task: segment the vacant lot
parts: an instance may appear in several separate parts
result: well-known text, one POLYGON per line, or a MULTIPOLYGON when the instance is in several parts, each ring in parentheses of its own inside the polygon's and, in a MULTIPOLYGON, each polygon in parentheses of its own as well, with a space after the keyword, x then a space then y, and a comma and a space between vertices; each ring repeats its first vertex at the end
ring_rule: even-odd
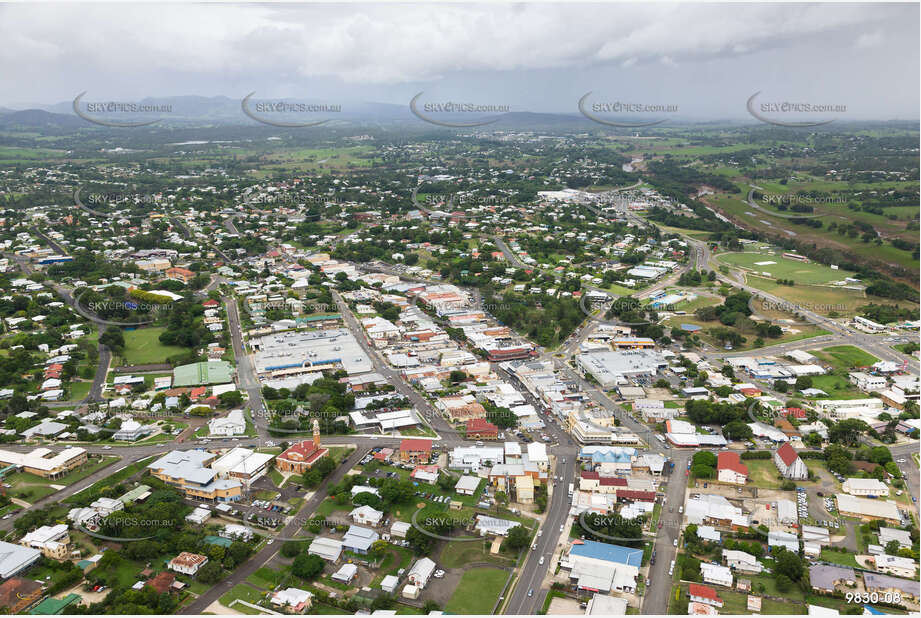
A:
POLYGON ((870 366, 879 361, 876 357, 854 346, 846 345, 841 346, 835 346, 809 352, 838 369, 847 369, 870 366))
POLYGON ((507 573, 503 570, 486 567, 471 569, 465 572, 459 584, 450 600, 444 609, 446 613, 457 614, 491 614, 507 578, 507 573))
POLYGON ((719 256, 718 260, 722 263, 732 266, 736 266, 752 270, 759 274, 770 273, 765 275, 774 279, 791 279, 800 284, 825 284, 853 276, 852 272, 840 270, 834 270, 827 266, 812 262, 806 263, 781 257, 779 253, 762 252, 752 253, 726 253, 719 256), (774 262, 774 264, 766 264, 762 262, 774 262))
POLYGON ((124 331, 125 348, 122 360, 127 365, 133 365, 165 362, 168 357, 187 351, 184 347, 172 346, 164 346, 159 341, 159 336, 166 330, 162 326, 124 331))

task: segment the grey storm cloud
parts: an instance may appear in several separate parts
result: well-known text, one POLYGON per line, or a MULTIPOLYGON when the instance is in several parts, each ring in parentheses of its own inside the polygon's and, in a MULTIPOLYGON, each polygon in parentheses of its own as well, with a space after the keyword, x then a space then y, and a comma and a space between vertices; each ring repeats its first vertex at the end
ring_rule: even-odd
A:
POLYGON ((0 58, 6 70, 0 76, 5 104, 27 101, 58 102, 85 90, 110 96, 235 95, 257 90, 268 96, 295 96, 310 87, 331 95, 402 103, 423 85, 442 85, 445 93, 470 92, 493 97, 514 86, 513 104, 525 109, 569 110, 573 98, 607 83, 613 96, 627 89, 642 96, 681 98, 685 109, 714 87, 738 88, 733 98, 776 85, 815 96, 814 88, 833 97, 865 97, 867 112, 918 115, 918 6, 909 4, 433 4, 38 4, 9 4, 0 6, 0 58), (894 102, 873 101, 867 92, 886 84, 894 102), (553 88, 527 88, 535 83, 553 84, 553 88))

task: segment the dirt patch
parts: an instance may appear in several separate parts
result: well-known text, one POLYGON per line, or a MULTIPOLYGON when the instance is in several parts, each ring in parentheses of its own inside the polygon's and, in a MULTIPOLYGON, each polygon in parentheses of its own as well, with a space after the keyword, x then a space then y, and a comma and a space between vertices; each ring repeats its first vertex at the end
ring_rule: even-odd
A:
POLYGON ((464 572, 464 569, 447 569, 444 578, 439 579, 433 578, 430 579, 426 588, 422 593, 421 600, 433 600, 442 607, 446 605, 453 595, 459 583, 464 572))
POLYGON ((234 609, 222 605, 219 601, 215 601, 206 608, 204 613, 208 613, 218 615, 226 614, 233 615, 242 615, 242 613, 234 609))
POLYGON ((584 614, 585 610, 580 608, 580 603, 573 599, 556 597, 552 599, 547 612, 548 615, 577 615, 584 614))

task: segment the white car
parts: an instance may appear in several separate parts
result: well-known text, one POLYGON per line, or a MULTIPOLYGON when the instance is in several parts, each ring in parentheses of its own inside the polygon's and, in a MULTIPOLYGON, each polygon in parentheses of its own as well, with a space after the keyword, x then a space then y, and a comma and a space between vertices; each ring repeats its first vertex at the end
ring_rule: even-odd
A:
POLYGON ((542 535, 542 530, 539 530, 538 533, 538 537, 541 537, 542 535))
POLYGON ((539 560, 539 565, 543 565, 545 560, 544 556, 541 556, 539 560))
POLYGON ((564 531, 564 526, 565 525, 561 524, 559 529, 561 533, 564 531))
POLYGON ((673 546, 676 547, 678 547, 678 539, 675 539, 673 542, 673 546))
POLYGON ((274 540, 275 539, 269 539, 266 544, 269 545, 273 544, 274 540))

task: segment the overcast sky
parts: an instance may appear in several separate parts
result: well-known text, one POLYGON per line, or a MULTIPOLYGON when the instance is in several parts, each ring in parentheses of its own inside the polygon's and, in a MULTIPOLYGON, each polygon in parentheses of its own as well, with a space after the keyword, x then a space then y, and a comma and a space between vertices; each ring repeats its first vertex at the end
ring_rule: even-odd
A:
POLYGON ((849 119, 917 119, 919 115, 919 8, 917 4, 716 4, 567 4, 390 4, 300 5, 282 4, 0 5, 0 105, 21 109, 25 104, 69 101, 85 90, 93 100, 125 100, 190 94, 239 98, 255 90, 259 96, 405 104, 422 89, 427 99, 500 104, 522 111, 577 112, 576 101, 590 90, 594 100, 678 105, 681 116, 704 118, 745 117, 745 100, 759 89, 766 100, 790 100, 847 105, 849 119))

